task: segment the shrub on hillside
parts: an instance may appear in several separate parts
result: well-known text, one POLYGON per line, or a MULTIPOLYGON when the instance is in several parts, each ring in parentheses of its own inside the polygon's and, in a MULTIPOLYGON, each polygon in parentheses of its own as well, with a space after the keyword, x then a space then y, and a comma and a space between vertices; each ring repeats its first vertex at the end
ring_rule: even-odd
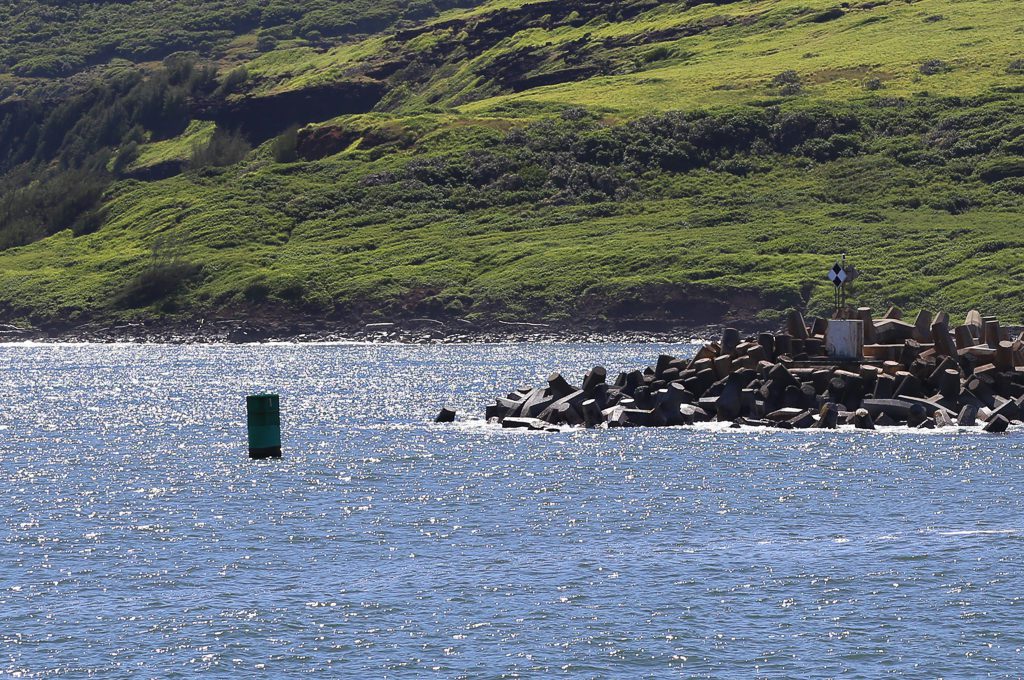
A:
POLYGON ((71 170, 63 172, 55 171, 38 178, 27 186, 9 191, 0 184, 0 249, 26 244, 62 230, 70 228, 80 233, 88 229, 76 225, 77 221, 97 205, 108 185, 109 179, 105 172, 98 170, 71 170))
POLYGON ((249 71, 245 65, 236 68, 227 73, 222 80, 217 93, 222 96, 236 92, 249 78, 249 71))
POLYGON ((964 214, 970 210, 973 204, 970 198, 961 194, 940 194, 932 197, 929 202, 929 207, 935 210, 942 210, 954 215, 964 214))
POLYGON ((674 53, 671 47, 664 45, 655 47, 642 54, 642 60, 646 63, 651 63, 664 60, 670 58, 674 53))
POLYGON ((263 52, 269 52, 275 49, 278 44, 278 39, 271 35, 262 33, 258 36, 256 46, 258 51, 263 52))
POLYGON ((803 88, 802 81, 798 73, 794 69, 789 69, 775 76, 771 81, 771 86, 784 96, 799 94, 803 88))
POLYGON ((117 296, 115 301, 118 307, 129 308, 144 307, 173 294, 201 273, 202 265, 178 259, 163 261, 156 261, 129 280, 117 296))
POLYGON ((139 157, 139 144, 134 141, 130 141, 120 148, 114 157, 112 164, 112 169, 114 173, 120 175, 139 157))
POLYGON ((439 12, 436 6, 431 0, 411 0, 407 4, 402 18, 409 20, 418 21, 431 17, 439 12))
POLYGON ((80 57, 69 55, 45 55, 30 58, 17 63, 13 69, 15 75, 25 77, 58 77, 68 75, 82 67, 84 62, 80 57))
POLYGON ((1009 178, 1024 177, 1024 158, 1000 158, 985 163, 978 166, 977 171, 978 175, 983 181, 991 183, 1009 178))
POLYGON ((96 228, 97 206, 114 176, 108 168, 120 173, 132 163, 142 143, 164 139, 181 133, 190 121, 189 100, 209 92, 215 81, 212 67, 200 64, 193 53, 177 53, 166 58, 162 68, 146 72, 116 69, 79 92, 66 95, 55 103, 43 95, 26 97, 21 106, 0 115, 0 248, 27 243, 71 227, 77 234, 96 228))
POLYGON ((271 152, 275 161, 279 163, 290 163, 295 162, 298 158, 297 148, 298 144, 298 126, 293 126, 277 137, 271 144, 271 152))
POLYGON ((843 17, 845 14, 844 10, 840 7, 834 7, 811 15, 805 20, 812 23, 823 23, 835 20, 843 17))
POLYGON ((166 57, 163 61, 163 66, 167 76, 168 80, 171 84, 178 85, 188 82, 199 62, 199 56, 194 52, 178 52, 166 57))
POLYGON ((223 167, 232 165, 239 162, 245 158, 251 149, 250 145, 239 133, 218 128, 206 143, 197 143, 193 146, 190 162, 190 168, 195 169, 207 167, 223 167))
POLYGON ((930 59, 922 64, 919 69, 920 73, 927 76, 935 75, 948 72, 952 70, 949 64, 940 59, 930 59))

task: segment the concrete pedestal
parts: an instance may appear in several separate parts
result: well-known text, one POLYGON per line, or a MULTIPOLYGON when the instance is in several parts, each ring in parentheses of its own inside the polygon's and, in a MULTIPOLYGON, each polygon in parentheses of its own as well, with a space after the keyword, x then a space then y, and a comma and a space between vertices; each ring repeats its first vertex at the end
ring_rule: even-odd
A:
POLYGON ((826 348, 829 358, 840 360, 859 360, 863 358, 864 345, 863 330, 863 322, 859 320, 834 320, 829 320, 826 335, 826 348))

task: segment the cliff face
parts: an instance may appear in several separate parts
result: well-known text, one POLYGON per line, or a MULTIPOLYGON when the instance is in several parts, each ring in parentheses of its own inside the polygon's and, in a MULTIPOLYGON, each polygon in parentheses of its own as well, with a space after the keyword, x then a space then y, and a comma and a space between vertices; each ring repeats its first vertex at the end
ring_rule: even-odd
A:
POLYGON ((197 116, 212 119, 220 127, 239 131, 252 142, 258 144, 292 127, 325 121, 339 116, 371 112, 380 101, 386 90, 385 84, 379 81, 365 79, 331 83, 301 89, 255 96, 246 96, 218 102, 208 109, 199 111, 197 116))
POLYGON ((548 322, 587 327, 690 326, 726 319, 774 319, 786 306, 825 311, 831 292, 823 272, 844 251, 865 272, 852 294, 859 303, 965 311, 982 303, 1010 319, 1024 312, 1014 281, 1024 274, 1020 216, 1024 207, 1024 61, 1003 49, 1021 30, 1007 2, 928 0, 916 3, 803 1, 587 0, 405 2, 178 2, 169 12, 182 21, 175 32, 150 0, 133 0, 42 11, 33 2, 19 3, 0 42, 0 318, 61 328, 137 320, 259 319, 263 323, 358 325, 419 317, 486 328, 500 321, 548 322), (134 32, 111 47, 114 10, 134 32))

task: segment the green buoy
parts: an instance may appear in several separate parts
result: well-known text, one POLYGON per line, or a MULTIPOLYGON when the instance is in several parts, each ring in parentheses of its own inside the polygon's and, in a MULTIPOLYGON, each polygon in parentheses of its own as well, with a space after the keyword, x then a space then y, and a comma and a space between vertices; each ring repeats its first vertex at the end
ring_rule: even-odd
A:
POLYGON ((281 447, 281 434, 279 396, 275 394, 260 394, 246 397, 249 456, 254 459, 280 458, 282 454, 281 447))

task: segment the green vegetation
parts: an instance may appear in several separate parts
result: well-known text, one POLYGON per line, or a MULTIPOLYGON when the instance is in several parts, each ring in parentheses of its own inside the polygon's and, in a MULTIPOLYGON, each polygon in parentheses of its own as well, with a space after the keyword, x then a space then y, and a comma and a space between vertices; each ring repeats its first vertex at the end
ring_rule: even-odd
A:
POLYGON ((122 70, 109 77, 90 82, 84 90, 51 102, 42 98, 12 99, 0 111, 0 200, 0 247, 24 244, 68 228, 79 234, 96 229, 102 222, 101 195, 115 178, 112 173, 124 172, 144 156, 140 144, 146 140, 167 140, 183 133, 195 134, 189 123, 189 100, 209 93, 216 85, 214 70, 197 65, 195 57, 181 55, 169 57, 162 68, 147 76, 133 70, 122 70))
POLYGON ((131 171, 147 168, 170 162, 186 162, 191 158, 193 150, 197 147, 208 144, 213 135, 216 126, 213 122, 196 120, 191 122, 184 132, 179 136, 168 139, 146 144, 136 147, 135 159, 124 169, 131 171))
MULTIPOLYGON (((1024 194, 1024 51, 1018 45, 1024 25, 1005 0, 930 0, 843 5, 785 0, 707 3, 479 1, 461 9, 435 3, 345 4, 363 20, 326 16, 338 3, 295 3, 288 18, 268 24, 266 2, 220 33, 170 46, 195 51, 140 66, 111 61, 87 79, 25 79, 17 64, 59 51, 45 43, 0 42, 17 97, 0 104, 0 305, 6 317, 47 324, 118 318, 194 317, 252 313, 368 321, 408 317, 541 320, 646 319, 702 321, 729 314, 751 317, 794 305, 822 312, 832 300, 824 270, 843 251, 863 270, 853 295, 861 304, 934 307, 959 314, 974 306, 1024 320, 1022 211, 1024 194), (333 117, 339 104, 364 111, 333 117)), ((192 5, 197 35, 247 3, 192 5)), ((83 17, 111 9, 102 4, 77 7, 65 34, 99 40, 83 17)), ((83 50, 85 61, 139 55, 83 50)), ((34 16, 41 3, 24 2, 18 16, 34 16)), ((150 2, 122 2, 128 17, 150 2)))
POLYGON ((304 0, 295 3, 282 0, 178 0, 166 3, 160 0, 100 0, 92 2, 62 2, 55 0, 15 0, 0 5, 0 68, 21 77, 52 77, 68 75, 119 57, 133 62, 158 61, 173 53, 186 50, 222 56, 238 36, 253 33, 274 38, 303 38, 316 43, 385 30, 402 21, 420 21, 459 4, 459 0, 304 0))

